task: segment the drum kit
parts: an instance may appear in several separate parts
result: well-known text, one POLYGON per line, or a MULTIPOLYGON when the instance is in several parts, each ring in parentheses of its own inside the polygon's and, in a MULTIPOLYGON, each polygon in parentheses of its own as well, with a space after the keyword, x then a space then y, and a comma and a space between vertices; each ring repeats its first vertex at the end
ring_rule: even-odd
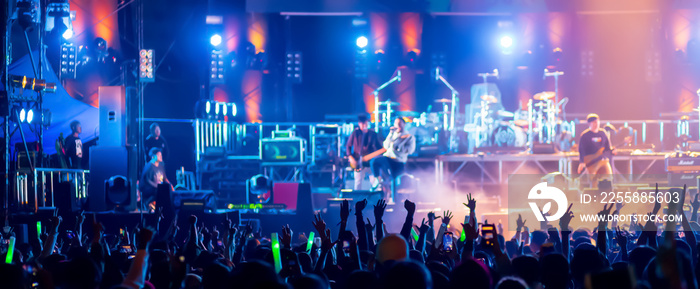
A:
MULTIPOLYGON (((400 80, 400 70, 397 75, 374 92, 376 102, 374 112, 376 124, 375 129, 388 128, 393 125, 393 117, 403 117, 408 119, 407 131, 416 137, 416 146, 432 146, 441 143, 447 144, 447 151, 456 152, 456 127, 463 127, 474 148, 491 147, 497 147, 520 148, 524 150, 536 143, 558 143, 562 139, 561 135, 567 133, 569 125, 564 119, 564 107, 568 99, 558 100, 558 78, 564 72, 555 71, 551 72, 545 69, 545 78, 551 76, 555 77, 555 91, 544 91, 536 94, 527 102, 527 109, 520 108, 514 112, 503 110, 496 95, 485 94, 475 99, 479 101, 475 106, 472 102, 473 116, 471 123, 459 124, 454 122, 467 118, 460 116, 457 108, 458 94, 446 80, 442 79, 446 86, 452 90, 452 98, 442 98, 434 100, 435 105, 440 109, 432 112, 432 104, 426 112, 402 111, 397 110, 401 103, 394 101, 378 101, 378 92, 389 84, 400 80)), ((492 72, 478 74, 485 80, 489 77, 498 77, 498 70, 492 72)))
POLYGON ((555 143, 560 147, 570 147, 570 145, 561 145, 562 139, 570 139, 571 124, 564 120, 564 107, 568 100, 567 98, 557 101, 558 93, 558 76, 563 76, 563 72, 555 71, 551 72, 545 69, 545 78, 552 75, 555 79, 555 91, 545 91, 535 94, 528 102, 526 110, 519 109, 514 112, 494 108, 498 102, 497 98, 492 95, 485 94, 480 97, 480 102, 474 115, 472 123, 465 125, 465 131, 469 133, 474 141, 474 148, 497 147, 523 148, 523 150, 535 143, 555 143))

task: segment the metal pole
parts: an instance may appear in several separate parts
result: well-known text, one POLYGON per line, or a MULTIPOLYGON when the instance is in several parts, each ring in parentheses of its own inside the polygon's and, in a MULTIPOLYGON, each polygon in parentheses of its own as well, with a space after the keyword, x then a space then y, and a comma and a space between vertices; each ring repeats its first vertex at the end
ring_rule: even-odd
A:
POLYGON ((3 50, 5 56, 3 62, 3 78, 5 86, 7 110, 2 114, 7 116, 4 122, 4 137, 5 145, 3 153, 4 155, 5 168, 4 172, 5 186, 5 190, 3 200, 3 209, 9 209, 9 195, 12 188, 11 188, 9 180, 10 154, 9 145, 10 147, 10 128, 9 121, 11 113, 12 104, 10 100, 9 68, 9 66, 11 59, 11 46, 10 42, 11 36, 11 21, 9 20, 12 6, 14 1, 6 1, 3 8, 4 12, 2 13, 5 17, 5 23, 3 23, 5 31, 3 41, 3 50))

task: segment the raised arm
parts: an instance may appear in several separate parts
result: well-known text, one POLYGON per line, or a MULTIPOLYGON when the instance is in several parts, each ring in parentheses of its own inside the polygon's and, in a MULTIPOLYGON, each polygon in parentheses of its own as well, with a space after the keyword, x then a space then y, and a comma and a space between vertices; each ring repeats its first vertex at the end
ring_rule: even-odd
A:
MULTIPOLYGON (((406 218, 401 230, 401 236, 406 240, 410 240, 410 231, 412 227, 413 223, 413 219, 416 207, 415 203, 414 203, 407 199, 404 203, 404 208, 406 209, 407 213, 406 218)), ((410 246, 411 242, 409 242, 410 246)))
POLYGON ((383 217, 386 207, 386 201, 382 199, 383 200, 378 200, 376 205, 374 205, 375 227, 377 244, 384 237, 383 224, 384 226, 383 217))
POLYGON ((148 249, 154 234, 153 230, 148 228, 144 228, 139 230, 136 236, 136 242, 137 252, 135 257, 132 262, 131 266, 121 286, 128 288, 139 289, 144 287, 146 275, 148 268, 148 260, 149 256, 148 249))
POLYGON ((569 251, 570 249, 570 237, 571 232, 569 228, 570 221, 574 218, 574 214, 571 210, 573 203, 571 203, 566 212, 562 217, 559 222, 561 233, 561 246, 560 251, 569 261, 570 257, 569 251))
POLYGON ((358 238, 357 243, 360 250, 369 250, 363 214, 363 210, 364 210, 367 204, 367 200, 363 199, 362 201, 357 202, 355 206, 356 226, 358 234, 358 238))

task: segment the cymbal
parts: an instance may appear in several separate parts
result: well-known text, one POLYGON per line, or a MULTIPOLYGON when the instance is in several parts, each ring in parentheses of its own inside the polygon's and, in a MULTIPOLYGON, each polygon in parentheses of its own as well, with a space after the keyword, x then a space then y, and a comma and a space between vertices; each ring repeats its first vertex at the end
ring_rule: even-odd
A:
POLYGON ((498 101, 494 96, 490 95, 483 95, 482 94, 481 99, 490 103, 497 103, 498 101))
POLYGON ((450 103, 453 101, 450 99, 443 98, 441 99, 437 99, 433 102, 438 103, 450 103))
POLYGON ((546 107, 546 104, 541 102, 536 103, 534 106, 539 107, 546 107))
POLYGON ((498 112, 497 110, 497 115, 501 117, 507 118, 511 118, 515 116, 516 115, 512 112, 507 111, 503 110, 499 110, 498 112))
POLYGON ((400 104, 400 103, 392 101, 382 101, 384 102, 379 102, 378 105, 384 105, 395 106, 399 106, 400 104))
POLYGON ((533 98, 536 100, 547 100, 553 98, 555 95, 555 93, 551 91, 543 91, 545 92, 541 92, 534 95, 533 98))
POLYGON ((412 111, 399 111, 395 113, 399 116, 408 117, 420 117, 421 113, 412 111))

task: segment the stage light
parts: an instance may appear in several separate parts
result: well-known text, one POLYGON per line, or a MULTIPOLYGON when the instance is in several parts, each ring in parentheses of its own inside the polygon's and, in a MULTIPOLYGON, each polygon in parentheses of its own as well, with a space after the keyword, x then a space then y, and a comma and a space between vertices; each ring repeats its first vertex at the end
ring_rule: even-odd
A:
POLYGON ((67 40, 73 37, 74 33, 72 29, 67 29, 62 35, 63 38, 67 40))
POLYGON ((62 79, 75 79, 77 75, 76 73, 77 69, 77 50, 74 45, 70 43, 61 44, 60 65, 59 77, 62 79))
POLYGON ((513 39, 509 36, 502 36, 500 40, 500 45, 504 48, 510 48, 513 44, 513 39))
POLYGON ((224 84, 224 56, 222 50, 212 50, 211 54, 210 65, 210 84, 224 84))
POLYGON ((33 109, 29 109, 27 112, 26 119, 27 123, 32 123, 34 119, 34 114, 33 109))
POLYGON ((286 77, 291 80, 295 83, 302 83, 302 52, 288 52, 286 55, 286 77))
POLYGON ((222 39, 221 35, 217 34, 215 34, 210 38, 210 42, 213 46, 217 46, 221 44, 222 43, 222 39))
POLYGON ((141 49, 139 53, 139 71, 140 69, 139 76, 139 80, 143 82, 155 82, 154 61, 154 49, 141 49))
POLYGON ((222 113, 224 117, 227 116, 228 108, 227 109, 228 105, 226 103, 222 103, 223 108, 222 109, 222 113))
POLYGON ((206 108, 205 110, 206 114, 209 114, 211 110, 211 103, 212 102, 208 101, 206 103, 206 108))
POLYGON ((237 114, 237 107, 235 103, 230 103, 231 107, 231 115, 235 117, 237 114))
POLYGON ((368 40, 365 36, 361 36, 357 38, 356 43, 357 47, 361 49, 364 49, 368 44, 368 40))
POLYGON ((23 108, 20 110, 19 117, 20 122, 24 122, 26 117, 26 110, 23 108))

